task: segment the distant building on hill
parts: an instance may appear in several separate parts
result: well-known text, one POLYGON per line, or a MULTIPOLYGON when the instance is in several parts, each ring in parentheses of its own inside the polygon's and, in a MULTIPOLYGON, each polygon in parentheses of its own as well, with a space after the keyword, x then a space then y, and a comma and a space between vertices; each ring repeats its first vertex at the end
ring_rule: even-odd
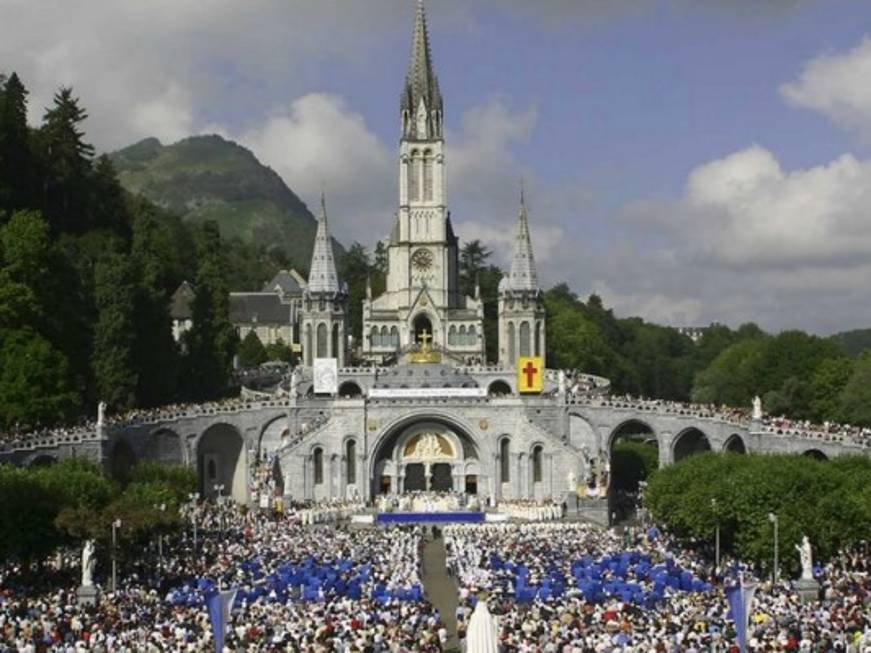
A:
POLYGON ((688 337, 694 342, 698 342, 708 329, 708 327, 686 326, 676 327, 676 329, 679 333, 688 337))
MULTIPOLYGON (((304 290, 308 287, 306 279, 294 269, 279 271, 271 280, 264 284, 261 292, 230 292, 230 319, 240 339, 244 339, 251 331, 255 332, 264 346, 276 343, 279 339, 289 346, 299 345, 299 321, 304 290)), ((191 284, 185 281, 178 288, 172 296, 170 307, 174 339, 179 342, 184 333, 192 327, 192 304, 195 292, 191 284)))

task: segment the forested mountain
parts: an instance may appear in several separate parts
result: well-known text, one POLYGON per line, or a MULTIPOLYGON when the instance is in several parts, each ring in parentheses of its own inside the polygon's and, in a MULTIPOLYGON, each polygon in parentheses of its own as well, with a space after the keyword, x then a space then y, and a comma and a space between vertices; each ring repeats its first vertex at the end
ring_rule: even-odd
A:
POLYGON ((273 170, 261 164, 251 152, 240 145, 216 135, 190 137, 171 145, 162 145, 156 138, 149 138, 114 153, 110 157, 123 187, 129 191, 143 196, 155 204, 191 223, 216 222, 223 238, 238 238, 245 243, 267 249, 270 257, 303 271, 308 268, 316 227, 316 219, 305 205, 273 170))
POLYGON ((838 344, 844 352, 851 356, 857 356, 866 351, 871 350, 871 328, 866 329, 859 329, 841 332, 833 335, 830 338, 838 344))

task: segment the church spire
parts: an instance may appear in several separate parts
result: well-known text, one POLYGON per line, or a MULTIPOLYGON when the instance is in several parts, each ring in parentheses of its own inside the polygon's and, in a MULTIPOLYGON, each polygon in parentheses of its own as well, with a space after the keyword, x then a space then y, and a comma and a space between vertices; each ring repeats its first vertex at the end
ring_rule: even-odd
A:
POLYGON ((506 286, 508 290, 519 291, 529 291, 538 290, 538 281, 529 229, 527 208, 523 186, 521 184, 520 203, 520 208, 515 235, 515 248, 511 268, 506 286))
POLYGON ((333 254, 332 244, 328 228, 324 192, 321 196, 321 214, 319 218, 313 249, 308 284, 308 291, 312 293, 327 293, 336 294, 340 292, 340 286, 333 254))
POLYGON ((442 122, 443 104, 437 78, 433 69, 424 4, 422 0, 418 0, 413 34, 411 58, 402 94, 400 107, 403 127, 403 137, 421 140, 441 138, 442 132, 442 122))

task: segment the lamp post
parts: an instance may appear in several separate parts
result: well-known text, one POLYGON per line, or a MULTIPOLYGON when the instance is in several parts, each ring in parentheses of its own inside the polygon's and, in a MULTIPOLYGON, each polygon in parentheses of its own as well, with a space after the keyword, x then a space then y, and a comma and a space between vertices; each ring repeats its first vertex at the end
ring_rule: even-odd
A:
POLYGON ((112 523, 112 550, 111 554, 112 572, 112 593, 115 594, 117 590, 117 557, 116 553, 117 541, 117 530, 121 525, 121 519, 115 519, 112 523))
POLYGON ((774 558, 773 581, 776 586, 779 576, 778 557, 779 553, 778 534, 778 516, 774 513, 768 513, 768 518, 771 523, 772 521, 774 532, 774 558))
POLYGON ((155 510, 159 510, 161 513, 161 523, 158 529, 158 572, 162 574, 163 566, 163 535, 162 531, 163 523, 163 515, 166 509, 166 503, 162 503, 159 505, 154 505, 155 510))
POLYGON ((719 576, 720 566, 720 528, 717 502, 716 498, 712 498, 711 503, 715 519, 715 574, 719 576))
POLYGON ((193 529, 193 547, 195 551, 197 547, 197 528, 196 509, 198 500, 200 496, 198 492, 195 492, 188 495, 191 502, 191 517, 193 529))

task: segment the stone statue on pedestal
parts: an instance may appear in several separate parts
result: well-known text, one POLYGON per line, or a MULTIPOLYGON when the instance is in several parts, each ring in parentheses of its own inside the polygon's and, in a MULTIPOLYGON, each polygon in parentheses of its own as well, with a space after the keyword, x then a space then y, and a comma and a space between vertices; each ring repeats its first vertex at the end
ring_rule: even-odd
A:
POLYGON ((93 573, 95 565, 95 549, 93 540, 86 540, 83 545, 81 561, 81 587, 93 587, 93 573))
POLYGON ((97 428, 102 428, 104 425, 104 423, 106 404, 103 400, 98 403, 97 420, 97 428))
POLYGON ((573 470, 570 470, 567 475, 566 478, 568 486, 568 491, 572 493, 576 492, 577 488, 577 478, 573 470))
POLYGON ((291 374, 290 381, 290 391, 289 393, 291 398, 296 398, 298 393, 298 386, 301 379, 301 374, 298 366, 293 369, 291 374))
POLYGON ((754 397, 752 404, 753 408, 752 413, 752 419, 757 421, 762 419, 763 415, 762 410, 762 401, 758 395, 754 397))
POLYGON ((807 536, 803 536, 802 543, 799 545, 794 545, 799 554, 802 568, 801 580, 813 580, 813 569, 812 548, 807 536))
POLYGON ((567 390, 566 377, 565 371, 559 369, 558 376, 558 394, 561 396, 565 395, 567 390))

